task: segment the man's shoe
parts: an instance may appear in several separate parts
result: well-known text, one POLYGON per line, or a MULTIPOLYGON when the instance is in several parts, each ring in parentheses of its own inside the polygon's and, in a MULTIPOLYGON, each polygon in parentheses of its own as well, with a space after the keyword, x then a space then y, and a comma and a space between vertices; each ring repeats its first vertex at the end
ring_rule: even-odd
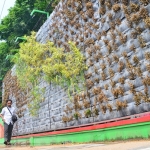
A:
POLYGON ((7 141, 5 141, 4 144, 7 145, 7 141))
POLYGON ((7 145, 11 145, 12 144, 8 142, 7 145))

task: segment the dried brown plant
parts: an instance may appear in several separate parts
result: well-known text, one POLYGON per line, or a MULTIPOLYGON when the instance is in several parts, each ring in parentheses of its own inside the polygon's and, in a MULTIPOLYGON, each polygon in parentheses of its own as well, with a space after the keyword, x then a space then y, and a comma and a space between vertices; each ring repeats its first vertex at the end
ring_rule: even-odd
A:
POLYGON ((105 0, 99 0, 100 4, 103 5, 105 4, 105 0))
POLYGON ((115 21, 115 23, 117 26, 121 25, 121 19, 119 18, 118 17, 115 21))
POLYGON ((122 102, 122 101, 117 100, 116 103, 116 107, 117 111, 122 110, 122 109, 127 107, 127 101, 122 102))
POLYGON ((100 107, 104 115, 106 113, 107 107, 105 105, 101 105, 100 107))
POLYGON ((88 79, 92 76, 92 73, 87 73, 86 75, 85 73, 85 78, 88 79))
POLYGON ((136 39, 138 35, 138 32, 135 30, 131 32, 131 38, 136 39))
POLYGON ((134 70, 136 75, 140 77, 142 77, 142 71, 140 67, 135 67, 135 69, 134 70))
POLYGON ((124 68, 124 63, 122 61, 119 61, 118 65, 119 64, 118 68, 118 72, 122 72, 122 71, 124 68))
POLYGON ((98 78, 93 79, 95 80, 95 82, 99 83, 99 80, 101 79, 98 78))
POLYGON ((150 86, 150 77, 148 75, 142 80, 145 80, 145 84, 148 86, 150 86))
POLYGON ((129 12, 128 6, 126 6, 123 4, 122 6, 123 10, 126 15, 130 15, 130 10, 129 12))
POLYGON ((96 37, 98 41, 99 40, 101 39, 101 34, 99 32, 96 37))
POLYGON ((122 4, 126 5, 127 6, 129 2, 129 0, 122 0, 122 4))
POLYGON ((135 102, 136 107, 137 106, 141 104, 141 94, 139 93, 135 93, 133 98, 135 102))
POLYGON ((150 60, 150 52, 145 52, 145 58, 146 60, 150 60))
POLYGON ((99 73, 97 67, 94 66, 94 71, 97 75, 99 73))
POLYGON ((140 8, 141 7, 137 4, 131 2, 130 5, 131 11, 134 12, 138 12, 140 8))
POLYGON ((112 13, 108 13, 108 15, 107 15, 110 20, 114 19, 113 18, 113 17, 112 13))
POLYGON ((139 14, 141 18, 146 19, 149 15, 149 13, 147 9, 143 7, 143 8, 140 9, 139 14))
POLYGON ((118 12, 121 8, 122 7, 118 4, 114 4, 112 7, 112 8, 114 12, 118 12))
POLYGON ((119 78, 119 82, 122 84, 126 83, 125 82, 125 78, 124 77, 120 77, 122 78, 119 78))
POLYGON ((106 66, 104 63, 100 65, 100 66, 103 71, 106 67, 106 66))
POLYGON ((86 82, 87 87, 90 89, 94 84, 89 78, 86 82))
POLYGON ((107 46, 108 53, 109 53, 110 55, 113 50, 111 45, 109 43, 107 46))
POLYGON ((133 43, 130 47, 130 50, 134 52, 136 52, 136 48, 134 44, 133 43))
POLYGON ((112 105, 111 104, 107 104, 107 108, 111 113, 113 109, 112 110, 112 105))
POLYGON ((119 87, 115 89, 113 88, 111 89, 112 93, 116 99, 117 98, 118 98, 119 95, 123 96, 124 94, 124 89, 121 87, 119 87))
POLYGON ((140 63, 139 62, 139 58, 135 55, 133 58, 133 62, 136 64, 140 63))
POLYGON ((106 39, 105 39, 102 41, 106 44, 104 45, 108 45, 109 41, 106 39))
POLYGON ((106 80, 106 76, 104 72, 102 72, 101 75, 101 77, 103 81, 106 80))
POLYGON ((144 22, 147 28, 150 28, 150 17, 146 17, 148 18, 144 19, 144 22))
POLYGON ((109 23, 110 25, 111 30, 115 30, 115 27, 116 25, 114 21, 112 21, 109 23))
POLYGON ((113 58, 116 63, 120 62, 119 61, 119 57, 117 55, 113 55, 113 58))
POLYGON ((109 72, 110 77, 113 77, 115 73, 114 72, 110 67, 109 72))
POLYGON ((145 6, 149 4, 150 2, 149 0, 140 0, 141 3, 145 5, 145 6))
POLYGON ((113 88, 116 84, 115 81, 111 80, 110 81, 110 84, 113 88))
POLYGON ((106 31, 102 31, 101 34, 101 36, 106 36, 107 35, 106 31))
POLYGON ((104 15, 106 13, 106 9, 103 5, 102 7, 100 7, 99 11, 100 15, 104 15))
POLYGON ((139 44, 140 42, 140 47, 142 48, 146 47, 146 43, 142 36, 139 36, 138 38, 139 44))
POLYGON ((94 87, 93 90, 93 94, 98 95, 100 92, 101 94, 101 88, 99 87, 94 87))
POLYGON ((148 70, 150 74, 150 64, 146 64, 147 72, 148 70))
POLYGON ((64 123, 69 122, 69 117, 65 116, 63 116, 62 119, 64 123))
POLYGON ((111 10, 112 6, 111 0, 107 0, 105 3, 105 4, 107 7, 107 8, 111 10))
POLYGON ((93 3, 91 2, 87 2, 86 5, 86 9, 92 9, 93 7, 93 3))
POLYGON ((109 85, 107 84, 105 84, 104 87, 105 90, 108 90, 109 85))
POLYGON ((136 24, 138 24, 140 22, 141 16, 140 17, 139 13, 135 13, 137 14, 132 14, 130 18, 130 21, 136 24))
POLYGON ((84 108, 89 108, 90 106, 90 102, 85 99, 84 98, 83 103, 84 108))
POLYGON ((134 84, 133 84, 130 82, 128 82, 128 84, 130 88, 130 92, 134 94, 136 92, 135 89, 134 84))

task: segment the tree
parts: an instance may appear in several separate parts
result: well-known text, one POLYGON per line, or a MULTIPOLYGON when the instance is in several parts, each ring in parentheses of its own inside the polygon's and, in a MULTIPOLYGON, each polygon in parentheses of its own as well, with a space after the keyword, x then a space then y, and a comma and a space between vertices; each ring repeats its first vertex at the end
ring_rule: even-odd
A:
MULTIPOLYGON (((19 47, 18 43, 15 43, 15 41, 17 37, 21 37, 25 35, 30 35, 30 32, 34 29, 36 32, 46 19, 46 15, 43 15, 43 20, 41 20, 38 24, 37 28, 34 28, 35 25, 39 19, 41 15, 41 14, 38 13, 33 16, 30 16, 30 12, 31 13, 33 9, 45 10, 49 4, 50 2, 50 0, 16 0, 14 7, 13 7, 9 9, 9 13, 2 21, 0 25, 0 40, 4 40, 6 42, 1 42, 0 45, 0 67, 1 65, 0 72, 0 79, 1 77, 0 86, 1 88, 2 84, 2 79, 5 75, 7 71, 11 68, 12 64, 9 59, 6 59, 7 55, 13 55, 18 52, 19 48, 19 47)), ((52 12, 53 8, 51 7, 47 10, 50 14, 52 12)), ((0 95, 1 97, 1 93, 0 95)))

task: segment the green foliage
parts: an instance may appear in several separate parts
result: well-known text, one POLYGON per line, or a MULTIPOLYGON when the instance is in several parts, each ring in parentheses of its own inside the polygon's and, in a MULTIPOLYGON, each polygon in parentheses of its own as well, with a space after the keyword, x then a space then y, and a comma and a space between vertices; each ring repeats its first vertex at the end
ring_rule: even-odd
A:
POLYGON ((14 56, 13 61, 16 65, 16 69, 17 77, 19 81, 20 85, 23 89, 32 89, 29 94, 31 98, 31 104, 29 104, 30 110, 32 111, 32 115, 34 111, 38 109, 38 105, 41 101, 42 97, 41 89, 37 89, 41 77, 47 81, 54 83, 52 84, 60 85, 63 87, 67 87, 69 96, 73 93, 78 91, 79 92, 83 89, 85 84, 83 72, 86 70, 86 66, 84 62, 84 57, 79 50, 72 41, 68 43, 70 50, 66 52, 65 49, 61 48, 56 48, 53 42, 48 42, 45 44, 41 44, 36 41, 35 37, 35 33, 33 32, 31 36, 26 36, 27 41, 25 43, 21 43, 19 53, 14 56))
MULTIPOLYGON (((7 42, 4 42, 0 43, 0 67, 1 65, 0 72, 0 80, 2 80, 8 70, 11 68, 12 64, 9 59, 5 59, 7 55, 11 55, 9 56, 16 54, 18 51, 19 47, 18 43, 15 43, 16 38, 19 37, 26 35, 29 35, 30 33, 33 29, 38 20, 41 15, 42 14, 36 13, 35 16, 31 17, 30 14, 33 9, 45 10, 50 2, 49 0, 16 0, 15 5, 15 6, 9 9, 9 13, 2 21, 0 25, 0 41, 3 40, 7 42)), ((42 21, 38 23, 38 26, 33 30, 37 31, 46 19, 47 19, 45 14, 43 17, 42 21)), ((51 7, 47 10, 50 14, 53 10, 53 7, 51 7)), ((1 81, 0 86, 2 86, 2 82, 1 81)))
POLYGON ((84 114, 85 112, 85 117, 87 118, 91 117, 92 112, 90 111, 92 110, 89 109, 85 110, 84 114))
POLYGON ((79 112, 75 112, 74 117, 77 121, 79 118, 81 118, 81 114, 79 112))

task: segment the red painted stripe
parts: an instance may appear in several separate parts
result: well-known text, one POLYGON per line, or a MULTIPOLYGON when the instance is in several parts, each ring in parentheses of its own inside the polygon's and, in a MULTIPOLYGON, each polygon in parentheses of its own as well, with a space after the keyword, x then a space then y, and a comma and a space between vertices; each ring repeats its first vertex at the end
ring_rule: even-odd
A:
POLYGON ((24 136, 14 137, 17 138, 26 138, 31 137, 44 136, 53 135, 62 134, 76 132, 86 131, 93 130, 102 129, 107 128, 120 126, 139 123, 145 122, 149 122, 150 121, 150 117, 149 115, 145 115, 145 117, 143 114, 143 117, 131 119, 125 120, 121 120, 119 121, 106 123, 102 124, 98 124, 84 127, 80 127, 71 129, 56 131, 47 132, 43 133, 36 134, 32 134, 24 136))

